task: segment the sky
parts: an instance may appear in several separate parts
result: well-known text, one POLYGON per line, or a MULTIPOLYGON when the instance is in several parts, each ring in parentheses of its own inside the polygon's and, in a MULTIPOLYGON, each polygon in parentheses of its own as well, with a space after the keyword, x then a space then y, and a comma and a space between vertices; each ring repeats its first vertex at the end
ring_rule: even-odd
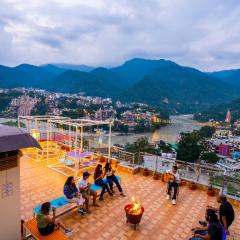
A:
POLYGON ((240 0, 234 0, 46 0, 1 0, 0 17, 0 64, 10 66, 26 63, 38 65, 48 63, 62 63, 83 64, 95 66, 104 66, 108 67, 122 64, 126 60, 137 57, 151 59, 168 59, 183 65, 191 66, 206 71, 240 68, 240 0))

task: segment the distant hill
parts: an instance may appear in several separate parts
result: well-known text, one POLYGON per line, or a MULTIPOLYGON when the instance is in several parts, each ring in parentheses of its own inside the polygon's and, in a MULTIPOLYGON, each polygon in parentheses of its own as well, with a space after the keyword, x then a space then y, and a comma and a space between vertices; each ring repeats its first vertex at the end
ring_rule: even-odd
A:
POLYGON ((210 120, 213 119, 217 121, 224 121, 226 116, 227 111, 230 110, 231 112, 232 119, 233 121, 239 119, 240 119, 240 98, 224 104, 220 104, 215 106, 213 106, 206 110, 195 114, 193 118, 199 121, 205 122, 210 120))
POLYGON ((76 70, 78 71, 89 72, 91 71, 96 68, 91 66, 85 65, 77 65, 73 64, 59 63, 53 63, 50 65, 54 65, 54 66, 68 70, 76 70))
POLYGON ((240 69, 235 69, 231 70, 228 70, 218 71, 210 73, 208 74, 212 74, 211 75, 216 77, 222 80, 227 83, 229 83, 233 85, 240 86, 240 69))
POLYGON ((109 70, 105 69, 97 69, 90 73, 79 71, 68 70, 61 74, 53 81, 49 81, 46 87, 48 90, 60 92, 78 93, 81 92, 86 95, 97 96, 108 97, 112 97, 116 92, 116 86, 112 80, 110 79, 108 74, 109 70))
POLYGON ((156 69, 139 81, 125 91, 122 96, 126 100, 137 101, 164 106, 168 108, 173 109, 177 112, 193 112, 207 108, 214 104, 228 101, 240 96, 237 90, 229 84, 227 84, 217 78, 204 73, 192 68, 181 66, 169 61, 160 61, 157 69, 156 69))
POLYGON ((45 82, 51 79, 52 79, 56 78, 59 74, 63 72, 64 70, 58 68, 50 65, 42 66, 40 66, 40 67, 28 64, 22 64, 15 67, 10 67, 0 66, 0 87, 4 88, 25 87, 36 87, 45 88, 45 82))
POLYGON ((159 60, 151 60, 136 58, 135 58, 125 62, 123 65, 113 68, 111 68, 112 73, 113 72, 121 78, 121 84, 123 88, 128 87, 136 83, 146 76, 148 74, 155 70, 159 67, 163 65, 174 65, 175 63, 161 59, 159 60))
POLYGON ((230 101, 240 97, 240 86, 235 83, 228 80, 223 80, 216 76, 216 73, 204 73, 196 69, 179 65, 171 61, 163 60, 151 60, 134 58, 119 66, 109 69, 101 67, 95 68, 83 65, 59 64, 50 64, 38 66, 24 64, 14 67, 10 67, 0 66, 0 88, 29 87, 39 88, 58 92, 71 93, 77 93, 81 92, 91 96, 111 97, 115 99, 119 99, 126 102, 135 101, 156 105, 168 110, 173 113, 192 113, 205 110, 211 106, 230 101), (85 69, 80 72, 79 69, 85 69), (68 69, 73 68, 78 70, 68 69))

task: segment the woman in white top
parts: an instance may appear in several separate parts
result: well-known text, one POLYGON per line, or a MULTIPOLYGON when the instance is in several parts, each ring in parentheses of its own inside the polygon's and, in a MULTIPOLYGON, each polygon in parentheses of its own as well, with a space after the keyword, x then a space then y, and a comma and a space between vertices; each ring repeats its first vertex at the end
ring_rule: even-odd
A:
POLYGON ((111 161, 109 162, 107 162, 104 168, 105 172, 103 173, 106 175, 107 181, 110 187, 110 189, 114 194, 113 187, 113 183, 115 183, 121 196, 125 197, 125 194, 124 194, 121 186, 117 178, 114 174, 115 171, 113 170, 111 165, 111 161))

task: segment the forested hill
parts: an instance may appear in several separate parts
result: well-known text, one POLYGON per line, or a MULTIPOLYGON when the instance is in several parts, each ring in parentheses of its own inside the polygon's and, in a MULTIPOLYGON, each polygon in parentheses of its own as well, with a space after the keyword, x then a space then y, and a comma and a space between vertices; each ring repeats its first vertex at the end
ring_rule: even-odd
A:
POLYGON ((240 86, 235 85, 219 78, 213 74, 202 72, 196 69, 179 65, 171 61, 162 59, 158 60, 152 60, 135 58, 127 61, 121 65, 113 68, 94 68, 82 65, 62 64, 50 64, 39 66, 24 64, 14 67, 0 66, 0 88, 29 87, 44 89, 57 92, 74 93, 82 93, 86 95, 93 96, 109 97, 127 102, 136 101, 159 106, 170 111, 172 113, 191 113, 208 109, 211 106, 227 102, 240 97, 240 86))
POLYGON ((231 111, 232 121, 234 121, 238 119, 240 119, 240 98, 238 99, 237 99, 228 103, 218 105, 210 107, 210 108, 200 113, 196 113, 194 116, 194 117, 196 120, 204 122, 213 119, 217 121, 224 121, 226 116, 227 111, 229 110, 231 111))

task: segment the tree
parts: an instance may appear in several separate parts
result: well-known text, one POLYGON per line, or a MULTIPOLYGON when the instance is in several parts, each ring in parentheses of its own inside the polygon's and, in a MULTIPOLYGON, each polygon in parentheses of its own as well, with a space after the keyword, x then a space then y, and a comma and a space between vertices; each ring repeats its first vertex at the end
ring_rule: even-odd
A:
POLYGON ((211 138, 213 134, 214 134, 216 129, 214 128, 216 127, 207 126, 203 126, 199 131, 198 129, 198 133, 201 138, 211 138))
POLYGON ((219 158, 215 152, 205 152, 201 155, 201 159, 207 161, 205 162, 210 163, 214 164, 218 162, 219 158))
POLYGON ((177 159, 184 161, 190 162, 194 162, 199 159, 199 157, 203 149, 203 147, 199 142, 199 135, 196 134, 195 131, 191 133, 181 133, 180 136, 180 140, 178 144, 177 157, 177 159))
POLYGON ((141 152, 154 153, 154 146, 149 143, 147 138, 145 137, 141 137, 143 138, 139 138, 138 140, 131 144, 127 143, 125 147, 125 149, 126 151, 134 153, 141 152))
POLYGON ((170 144, 167 144, 163 141, 161 140, 159 143, 159 148, 158 149, 164 152, 168 152, 166 153, 172 152, 172 148, 168 145, 170 144))

